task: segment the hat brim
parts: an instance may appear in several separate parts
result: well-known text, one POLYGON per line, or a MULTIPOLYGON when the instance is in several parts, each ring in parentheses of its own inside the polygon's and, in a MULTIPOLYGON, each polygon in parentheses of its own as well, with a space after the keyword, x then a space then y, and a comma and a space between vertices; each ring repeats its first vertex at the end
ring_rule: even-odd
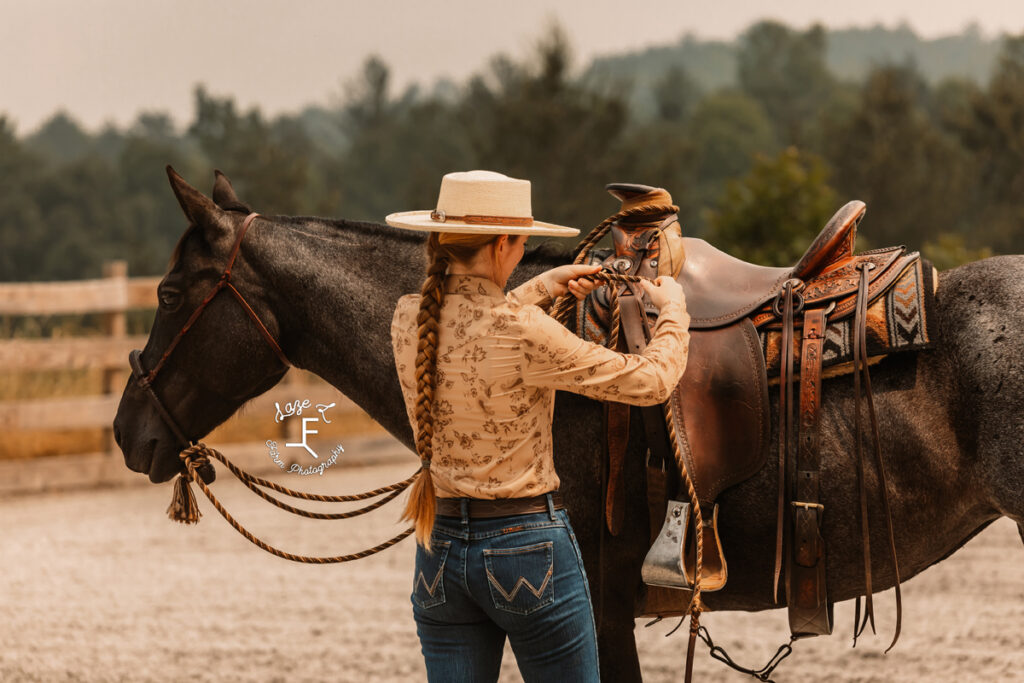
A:
POLYGON ((531 226, 489 225, 473 224, 450 220, 443 222, 432 220, 430 210, 419 210, 394 213, 387 216, 385 220, 387 224, 394 227, 424 231, 481 234, 531 234, 564 237, 578 236, 580 229, 537 221, 533 221, 531 226))

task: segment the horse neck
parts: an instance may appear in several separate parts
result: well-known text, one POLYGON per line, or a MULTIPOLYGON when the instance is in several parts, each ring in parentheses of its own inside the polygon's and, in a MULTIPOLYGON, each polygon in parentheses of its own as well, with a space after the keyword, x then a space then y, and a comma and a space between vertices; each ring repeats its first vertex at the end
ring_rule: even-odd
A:
POLYGON ((254 266, 266 280, 270 307, 278 321, 283 350, 294 364, 325 379, 407 445, 412 446, 412 434, 401 398, 390 341, 390 323, 397 300, 401 295, 418 289, 424 266, 423 237, 380 225, 310 218, 274 218, 274 229, 266 231, 266 239, 251 257, 258 261, 254 266))
MULTIPOLYGON (((279 324, 282 346, 292 363, 323 378, 358 405, 387 430, 412 449, 413 438, 397 378, 389 328, 399 296, 420 290, 425 270, 425 235, 377 224, 307 218, 282 218, 253 251, 254 266, 267 280, 271 305, 279 324)), ((512 286, 564 260, 564 255, 528 253, 512 278, 512 286)))

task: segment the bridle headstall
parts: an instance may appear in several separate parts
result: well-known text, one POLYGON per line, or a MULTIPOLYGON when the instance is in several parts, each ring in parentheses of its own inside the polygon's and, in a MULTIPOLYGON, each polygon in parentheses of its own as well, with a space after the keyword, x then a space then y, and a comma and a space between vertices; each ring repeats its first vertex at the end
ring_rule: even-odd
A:
POLYGON ((294 365, 288 360, 279 344, 253 309, 232 282, 231 273, 243 239, 258 213, 252 212, 244 219, 229 257, 228 262, 219 279, 196 308, 173 339, 155 366, 147 372, 143 367, 141 359, 142 350, 136 349, 129 353, 129 362, 134 376, 140 387, 157 410, 161 417, 183 446, 193 445, 194 441, 187 437, 154 390, 153 383, 170 356, 185 335, 217 294, 225 288, 229 288, 248 315, 256 323, 257 328, 286 368, 290 368, 294 365))

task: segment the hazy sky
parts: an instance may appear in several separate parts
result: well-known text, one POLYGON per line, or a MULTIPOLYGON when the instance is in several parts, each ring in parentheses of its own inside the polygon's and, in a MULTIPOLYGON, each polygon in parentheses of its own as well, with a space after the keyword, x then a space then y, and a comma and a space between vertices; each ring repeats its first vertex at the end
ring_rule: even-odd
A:
POLYGON ((481 68, 494 53, 527 54, 547 24, 556 18, 568 32, 579 67, 595 55, 673 42, 689 31, 701 37, 731 38, 757 19, 769 16, 802 28, 817 20, 831 27, 907 22, 920 34, 929 37, 957 32, 973 21, 988 35, 1024 32, 1024 0, 861 0, 854 2, 803 0, 692 2, 688 0, 578 0, 559 2, 552 0, 286 0, 0 0, 0 112, 12 118, 20 135, 32 131, 58 108, 65 108, 90 129, 107 121, 128 124, 139 110, 168 110, 180 125, 191 119, 193 85, 203 81, 214 94, 232 94, 243 107, 258 105, 268 114, 297 110, 307 103, 326 103, 341 92, 341 84, 355 74, 366 55, 377 52, 390 65, 398 87, 413 81, 427 84, 444 75, 459 79, 481 68))

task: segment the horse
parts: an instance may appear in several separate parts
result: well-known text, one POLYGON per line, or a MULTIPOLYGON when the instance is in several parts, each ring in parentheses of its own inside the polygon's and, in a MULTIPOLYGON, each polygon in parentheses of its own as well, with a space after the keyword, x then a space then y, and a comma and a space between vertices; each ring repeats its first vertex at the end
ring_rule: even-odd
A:
MULTIPOLYGON (((267 330, 261 331, 234 296, 215 296, 182 339, 152 387, 189 438, 200 439, 282 378, 288 368, 265 338, 268 331, 292 364, 317 374, 341 391, 413 452, 415 439, 403 404, 390 343, 389 326, 398 297, 419 290, 425 266, 424 235, 374 223, 322 218, 260 215, 253 220, 233 266, 232 280, 267 330)), ((949 556, 1002 515, 1014 519, 1024 540, 1024 319, 1024 256, 999 256, 971 263, 941 273, 934 312, 937 343, 932 350, 891 355, 871 368, 901 577, 904 581, 949 556)), ((641 675, 633 634, 641 565, 650 541, 644 458, 646 447, 640 415, 632 416, 624 477, 627 505, 621 532, 613 537, 604 532, 602 483, 604 442, 601 403, 574 394, 558 392, 554 416, 554 453, 565 499, 583 554, 594 600, 603 681, 640 681, 641 675)), ((141 358, 143 367, 152 368, 222 272, 250 206, 238 198, 227 177, 217 171, 211 200, 168 167, 169 182, 188 222, 158 288, 159 307, 141 358)), ((823 522, 831 601, 849 600, 863 594, 864 583, 856 473, 852 444, 854 396, 849 376, 824 380, 821 414, 821 498, 828 506, 823 522)), ((732 571, 723 591, 702 594, 707 609, 756 611, 778 608, 771 594, 778 466, 771 457, 762 471, 720 495, 720 533, 732 571)), ((180 444, 134 378, 128 378, 112 427, 127 467, 160 484, 182 471, 180 444)), ((511 281, 512 286, 571 259, 565 250, 544 244, 528 250, 511 281)), ((885 551, 872 553, 875 591, 894 586, 895 574, 885 551)), ((869 516, 873 547, 886 548, 881 504, 873 497, 869 516)), ((778 425, 778 400, 772 396, 773 425, 778 425)), ((868 490, 877 492, 877 480, 868 473, 868 490)))

